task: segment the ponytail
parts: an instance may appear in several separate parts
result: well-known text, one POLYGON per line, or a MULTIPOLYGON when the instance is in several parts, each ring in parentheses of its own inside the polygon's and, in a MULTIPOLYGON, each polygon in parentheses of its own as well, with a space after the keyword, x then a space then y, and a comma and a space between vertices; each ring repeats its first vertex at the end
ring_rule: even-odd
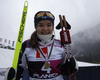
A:
POLYGON ((30 47, 33 47, 31 48, 36 49, 37 48, 39 43, 38 44, 37 37, 37 33, 38 32, 34 31, 31 36, 30 39, 30 47))

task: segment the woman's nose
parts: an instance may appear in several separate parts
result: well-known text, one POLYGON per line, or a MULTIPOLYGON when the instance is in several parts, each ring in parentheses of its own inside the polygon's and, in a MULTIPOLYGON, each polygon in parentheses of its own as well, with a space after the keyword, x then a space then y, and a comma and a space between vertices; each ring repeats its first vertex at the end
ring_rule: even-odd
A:
POLYGON ((45 27, 42 29, 47 30, 48 29, 47 26, 43 26, 45 27))

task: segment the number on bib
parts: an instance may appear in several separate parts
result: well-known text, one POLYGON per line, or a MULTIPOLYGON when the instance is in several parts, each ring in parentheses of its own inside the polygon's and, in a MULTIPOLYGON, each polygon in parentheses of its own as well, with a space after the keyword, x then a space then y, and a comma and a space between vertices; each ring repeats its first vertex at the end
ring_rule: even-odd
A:
MULTIPOLYGON (((52 70, 52 68, 47 68, 46 70, 45 65, 43 65, 43 68, 42 66, 41 71, 47 71, 47 73, 50 73, 50 70, 52 70)), ((51 63, 49 62, 48 62, 49 64, 51 63)))

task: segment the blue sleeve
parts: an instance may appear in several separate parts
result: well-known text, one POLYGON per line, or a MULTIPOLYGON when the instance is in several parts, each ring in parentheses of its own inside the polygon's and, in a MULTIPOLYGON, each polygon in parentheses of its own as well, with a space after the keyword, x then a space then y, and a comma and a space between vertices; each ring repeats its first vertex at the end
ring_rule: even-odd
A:
POLYGON ((27 47, 27 41, 24 41, 22 45, 22 46, 19 56, 18 64, 21 64, 21 59, 26 47, 27 47))
POLYGON ((17 69, 16 80, 20 80, 20 79, 22 76, 24 69, 18 65, 22 63, 21 60, 22 57, 26 47, 27 47, 27 41, 25 41, 22 43, 22 47, 21 50, 19 54, 19 57, 17 69))

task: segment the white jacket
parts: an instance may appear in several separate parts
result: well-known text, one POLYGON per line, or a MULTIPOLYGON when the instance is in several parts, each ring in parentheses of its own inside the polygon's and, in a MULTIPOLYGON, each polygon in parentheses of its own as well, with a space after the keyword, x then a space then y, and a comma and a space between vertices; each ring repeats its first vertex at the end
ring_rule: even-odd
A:
POLYGON ((25 69, 26 68, 28 67, 29 70, 30 80, 63 80, 63 78, 61 74, 61 68, 60 70, 61 65, 65 63, 66 58, 66 54, 65 54, 63 46, 62 46, 60 41, 55 39, 52 40, 48 43, 47 44, 40 42, 39 43, 39 47, 43 53, 45 57, 48 57, 49 54, 51 49, 51 46, 54 40, 54 43, 50 58, 49 57, 48 61, 50 64, 50 68, 46 69, 45 70, 44 65, 46 61, 38 49, 37 50, 35 49, 33 50, 32 48, 28 47, 27 46, 23 54, 22 59, 22 64, 21 62, 20 66, 25 69))

